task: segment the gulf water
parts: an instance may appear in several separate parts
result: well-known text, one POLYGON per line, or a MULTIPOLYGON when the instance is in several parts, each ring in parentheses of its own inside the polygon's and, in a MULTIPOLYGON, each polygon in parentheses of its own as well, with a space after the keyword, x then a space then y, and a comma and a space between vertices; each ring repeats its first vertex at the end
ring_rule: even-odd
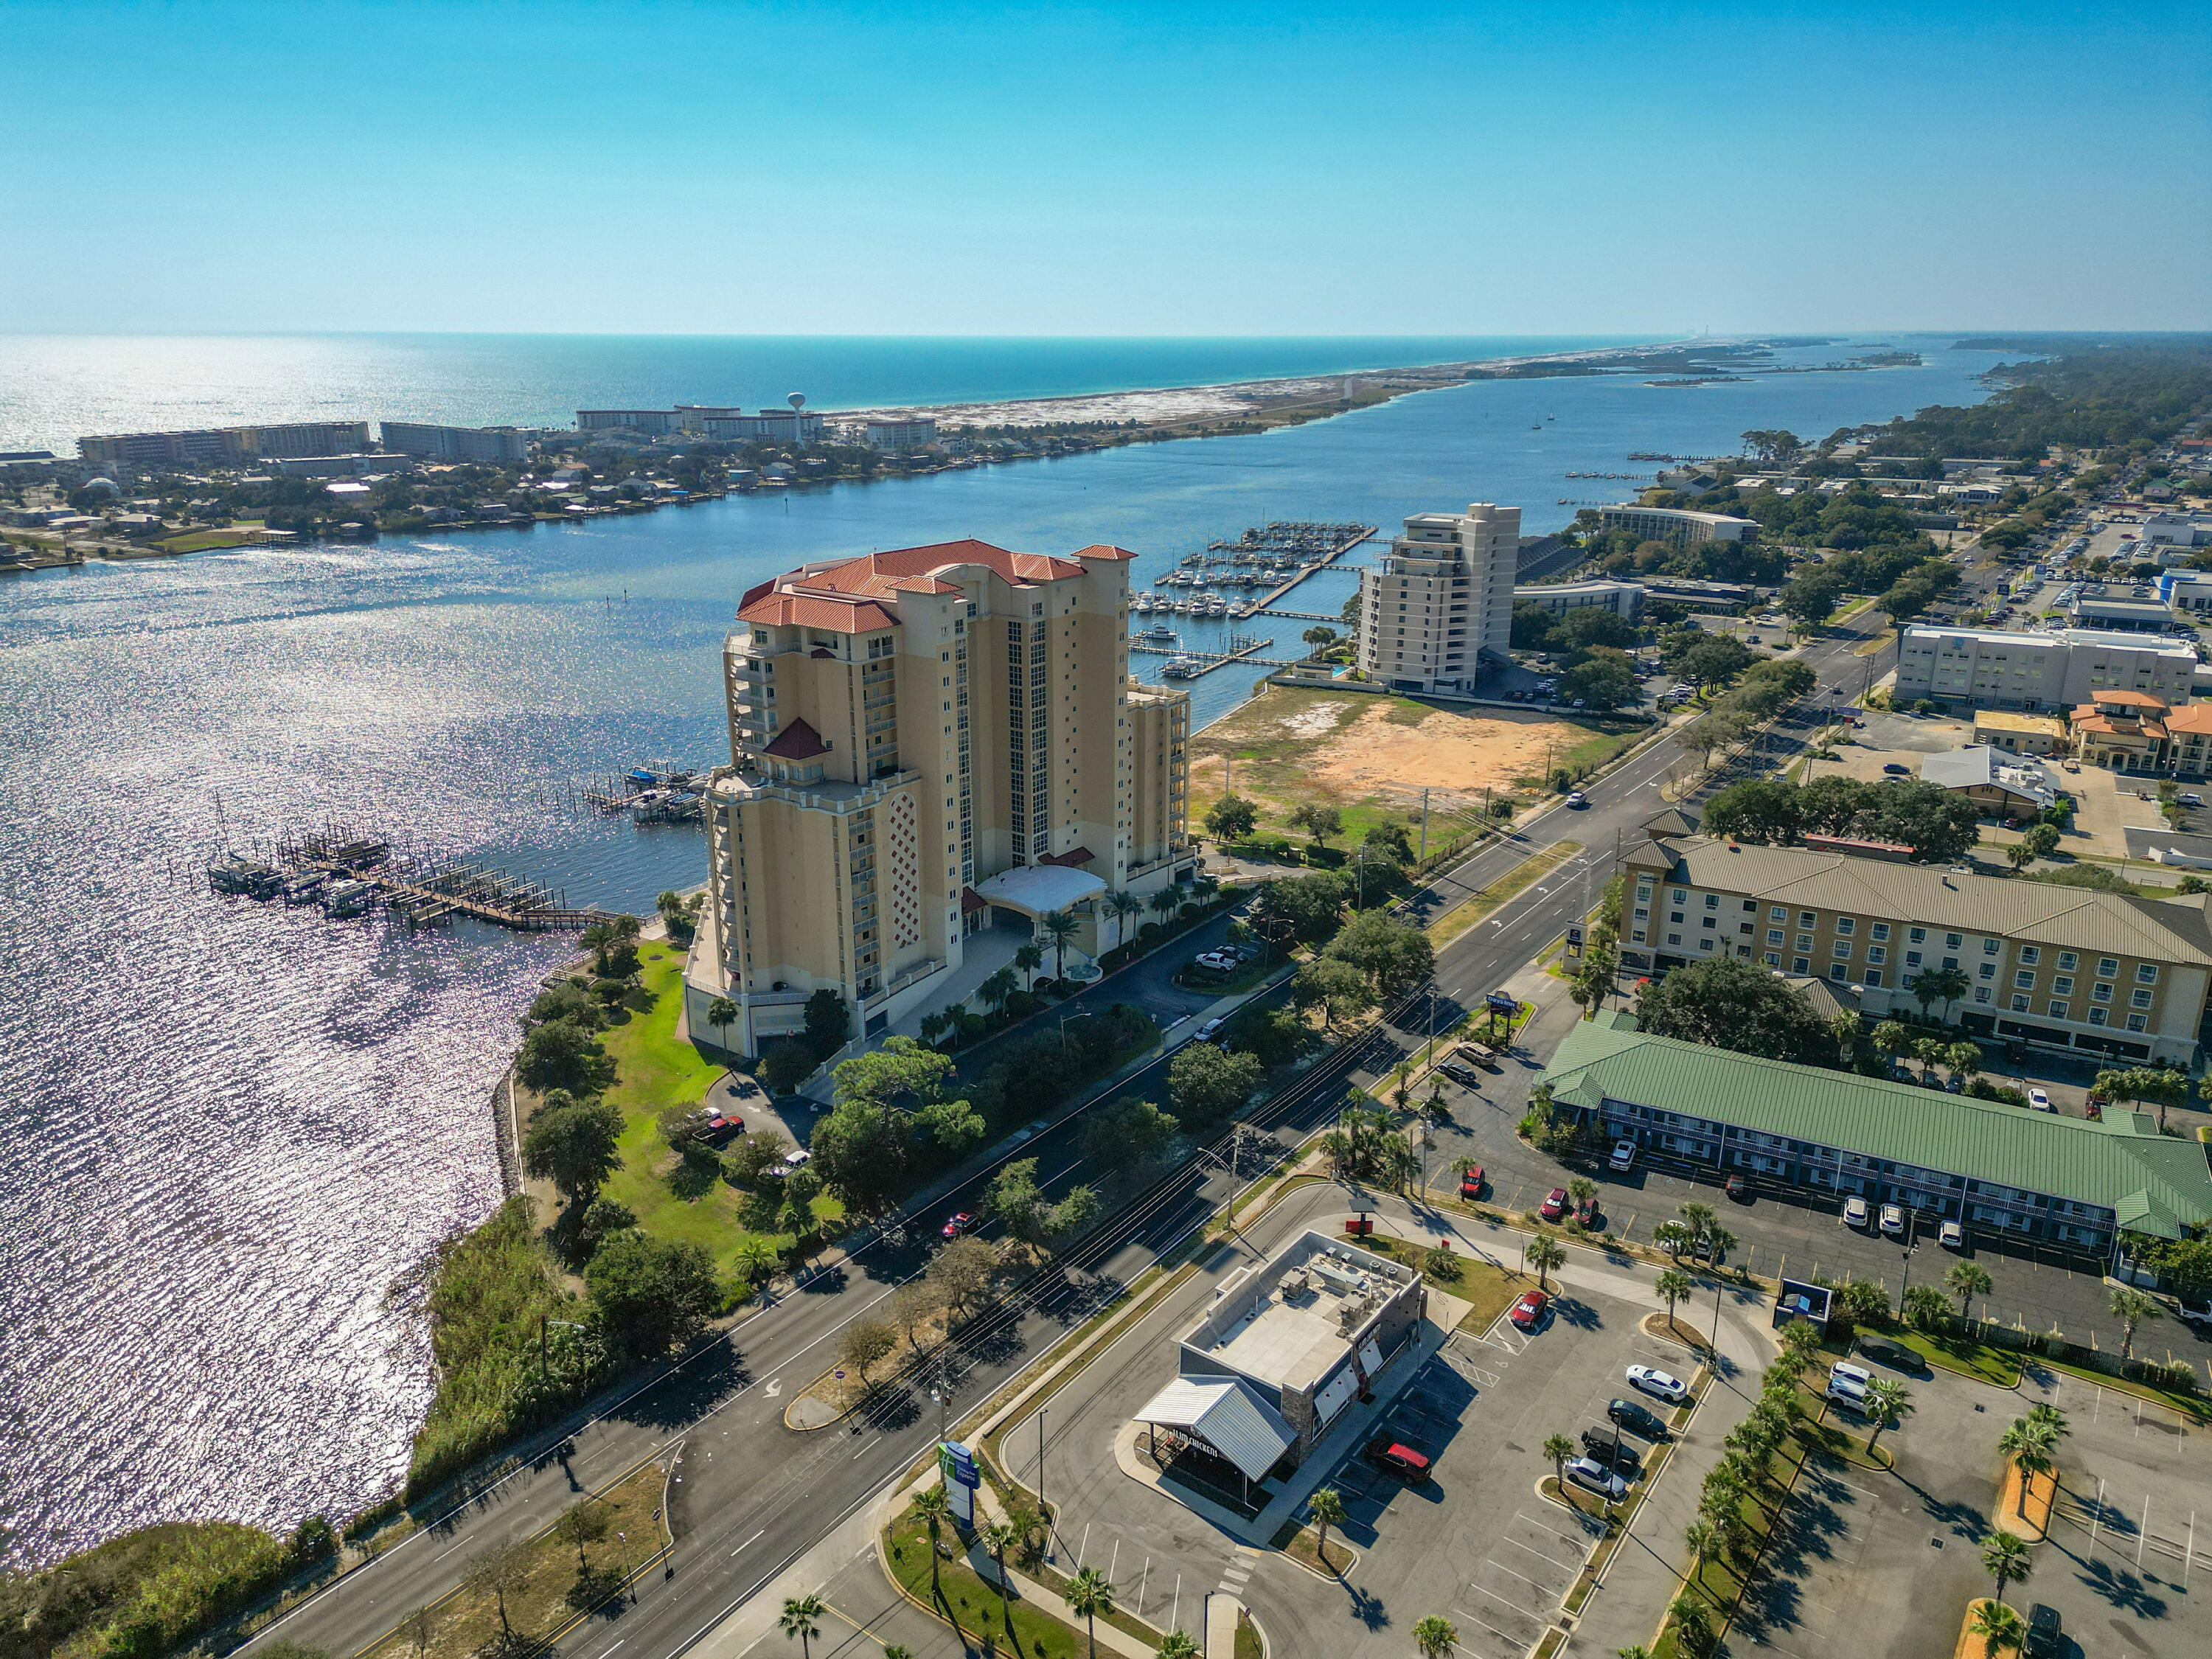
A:
MULTIPOLYGON (((424 935, 208 896, 195 872, 219 839, 245 846, 335 816, 540 878, 578 902, 648 911, 657 892, 703 878, 696 830, 638 827, 550 805, 562 781, 654 757, 726 761, 717 650, 743 589, 802 560, 970 535, 1042 553, 1108 540, 1137 550, 1142 585, 1205 544, 1276 518, 1395 521, 1480 499, 1522 505, 1531 533, 1630 488, 1565 479, 1568 471, 1649 471, 1627 452, 1725 453, 1745 428, 1784 426, 1805 434, 1980 396, 1992 355, 1891 334, 1849 343, 1922 347, 1924 368, 1777 377, 1692 390, 1594 379, 1472 384, 1263 436, 1188 441, 561 526, 220 553, 12 577, 0 586, 0 1051, 9 1057, 0 1101, 0 1453, 17 1559, 38 1560, 149 1521, 222 1515, 286 1528, 310 1511, 347 1514, 390 1489, 432 1389, 418 1298, 422 1265, 439 1237, 480 1219, 501 1195, 488 1102, 535 982, 564 956, 564 941, 467 928, 424 935)), ((1 447, 43 434, 359 410, 362 401, 225 368, 179 391, 171 345, 56 346, 36 386, 0 374, 1 447), (71 381, 96 362, 142 388, 124 408, 109 386, 71 381), (56 410, 118 410, 128 419, 57 422, 56 410)), ((562 363, 497 341, 362 355, 407 412, 468 422, 559 417, 562 406, 739 398, 731 378, 685 367, 695 342, 623 348, 662 367, 556 394, 562 363)), ((956 362, 893 342, 878 368, 843 368, 855 403, 1164 385, 1180 343, 1113 343, 1160 373, 1026 367, 994 349, 956 362)), ((1464 342, 1243 343, 1192 381, 1474 355, 1464 342)), ((787 356, 744 385, 746 404, 841 383, 793 342, 787 356)), ((1198 719, 1215 719, 1249 693, 1254 672, 1223 671, 1194 685, 1198 719)), ((1357 580, 1348 571, 1310 581, 1287 604, 1333 613, 1357 580)), ((1242 624, 1294 656, 1303 622, 1242 624)), ((1176 623, 1194 645, 1218 639, 1223 624, 1176 623)), ((833 342, 823 363, 866 358, 862 345, 833 342)), ((1831 344, 1783 356, 1825 362, 1848 349, 1831 344)))

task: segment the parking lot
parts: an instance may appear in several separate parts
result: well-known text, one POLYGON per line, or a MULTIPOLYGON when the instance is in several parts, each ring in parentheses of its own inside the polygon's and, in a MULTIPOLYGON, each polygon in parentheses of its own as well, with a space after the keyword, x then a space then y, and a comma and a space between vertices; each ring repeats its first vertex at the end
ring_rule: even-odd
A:
MULTIPOLYGON (((1747 1204, 1727 1200, 1712 1169, 1656 1160, 1646 1152, 1626 1176, 1609 1171, 1602 1156, 1569 1165, 1522 1142, 1515 1132, 1534 1079, 1577 1011, 1549 981, 1539 994, 1547 999, 1517 1050, 1475 1091, 1446 1082, 1443 1092, 1453 1120, 1437 1129, 1428 1157, 1429 1178, 1441 1191, 1454 1158, 1465 1153, 1483 1162, 1491 1184, 1485 1201, 1510 1212, 1534 1211, 1549 1191, 1583 1174, 1597 1182, 1601 1230, 1648 1244, 1658 1223, 1674 1218, 1683 1202, 1707 1203, 1740 1241, 1730 1260, 1765 1276, 1858 1276, 1882 1285, 1896 1305, 1906 1284, 1937 1283, 1954 1259, 1972 1259, 1990 1274, 1995 1288, 1969 1308, 1975 1316, 2041 1331, 2058 1328, 2076 1341, 2119 1346, 2101 1262, 2028 1242, 1969 1236, 1967 1249, 1954 1255, 1921 1237, 1909 1262, 1899 1243, 1842 1225, 1838 1200, 1806 1188, 1756 1183, 1747 1204)), ((2212 1340, 2172 1318, 2138 1332, 2136 1352, 2144 1356, 2212 1366, 2212 1340)), ((2063 1107, 2077 1106, 2087 1079, 2075 1074, 2052 1087, 2063 1107)))

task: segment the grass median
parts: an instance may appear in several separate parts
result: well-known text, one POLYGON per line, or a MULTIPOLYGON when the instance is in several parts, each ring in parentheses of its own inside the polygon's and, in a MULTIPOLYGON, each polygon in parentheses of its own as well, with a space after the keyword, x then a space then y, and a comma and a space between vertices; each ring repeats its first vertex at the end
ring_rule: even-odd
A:
POLYGON ((1582 843, 1563 840, 1533 854, 1495 882, 1440 915, 1427 929, 1432 947, 1440 950, 1579 853, 1582 843))

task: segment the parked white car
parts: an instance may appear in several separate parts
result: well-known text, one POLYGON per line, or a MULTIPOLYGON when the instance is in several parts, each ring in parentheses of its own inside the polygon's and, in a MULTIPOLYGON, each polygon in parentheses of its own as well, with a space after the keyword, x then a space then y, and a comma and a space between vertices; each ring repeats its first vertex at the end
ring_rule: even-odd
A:
POLYGON ((1894 1236, 1903 1234, 1905 1225, 1902 1207, 1895 1204, 1883 1205, 1881 1212, 1880 1228, 1884 1234, 1894 1236))
POLYGON ((1673 1403, 1679 1403, 1686 1399, 1689 1392, 1686 1383, 1670 1374, 1650 1366, 1638 1364, 1626 1366, 1625 1374, 1628 1382, 1638 1389, 1673 1403))
POLYGON ((1854 1195, 1846 1199, 1841 1216, 1844 1224, 1857 1229, 1864 1229, 1869 1224, 1869 1207, 1863 1197, 1854 1195))
POLYGON ((2039 1086, 2031 1086, 2027 1091, 2028 1103, 2032 1109, 2042 1112, 2054 1112, 2055 1108, 2051 1097, 2046 1091, 2039 1086))
POLYGON ((1593 1459, 1584 1456, 1569 1460, 1565 1467, 1570 1481, 1598 1492, 1611 1501, 1618 1502, 1626 1496, 1628 1486, 1626 1480, 1593 1459))
POLYGON ((1958 1220, 1946 1220, 1942 1223, 1939 1231, 1939 1243, 1944 1249, 1960 1250, 1965 1248, 1965 1237, 1962 1225, 1958 1220))
POLYGON ((1633 1140, 1625 1139, 1616 1142, 1608 1158, 1608 1168, 1616 1172, 1626 1172, 1632 1168, 1637 1149, 1633 1140))

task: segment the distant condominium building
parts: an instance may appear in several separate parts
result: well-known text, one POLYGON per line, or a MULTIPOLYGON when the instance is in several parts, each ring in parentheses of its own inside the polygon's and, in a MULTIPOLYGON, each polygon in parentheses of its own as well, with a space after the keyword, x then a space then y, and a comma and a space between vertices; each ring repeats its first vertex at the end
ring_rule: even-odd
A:
POLYGON ((672 410, 602 409, 576 410, 577 428, 580 431, 630 431, 652 435, 660 435, 681 430, 680 416, 672 410))
POLYGON ((1457 692, 1472 689, 1487 657, 1494 663, 1508 659, 1521 510, 1479 501, 1462 514, 1431 513, 1410 515, 1382 561, 1360 571, 1361 617, 1357 661, 1363 673, 1397 690, 1457 692))
POLYGON ((1649 507, 1633 504, 1607 506, 1598 508, 1601 531, 1626 530, 1646 538, 1692 544, 1715 540, 1741 541, 1755 538, 1759 526, 1755 520, 1722 514, 1685 509, 1649 507))
POLYGON ((738 406, 678 405, 671 410, 578 410, 578 430, 628 430, 656 436, 687 433, 711 439, 740 442, 777 441, 802 444, 819 441, 825 429, 825 416, 811 411, 771 408, 749 412, 738 406))
POLYGON ((1962 974, 1966 989, 1930 1006, 1976 1034, 2126 1061, 2194 1066, 2212 971, 2212 909, 2204 897, 2160 902, 2088 890, 1887 862, 1830 850, 1752 844, 1693 836, 1660 836, 1626 854, 1622 963, 1638 971, 1662 970, 1729 955, 1786 973, 1817 975, 1856 990, 1867 1016, 1923 1012, 1913 981, 1931 969, 1962 974))
POLYGON ((1562 617, 1577 609, 1601 608, 1632 621, 1640 615, 1645 589, 1641 583, 1598 580, 1583 581, 1517 586, 1511 591, 1514 604, 1531 603, 1540 606, 1555 617, 1562 617))
POLYGON ((179 466, 237 465, 267 458, 326 456, 366 451, 371 443, 368 422, 318 422, 285 424, 88 436, 78 439, 79 456, 104 468, 150 470, 179 466))
POLYGON ((710 896, 686 974, 692 1024, 702 1032, 713 999, 728 996, 739 1016, 717 1039, 748 1054, 801 1028, 807 996, 826 988, 845 997, 870 1036, 951 994, 983 933, 1027 941, 1046 915, 1065 911, 1079 923, 1066 951, 1071 972, 1138 922, 1116 913, 1109 896, 1155 894, 1194 870, 1185 806, 1189 701, 1183 692, 1137 684, 1127 675, 1127 551, 1100 544, 1064 557, 1021 554, 970 539, 811 564, 746 593, 724 654, 732 767, 717 769, 707 794, 710 896))
POLYGON ((412 471, 417 465, 416 457, 402 453, 364 453, 338 455, 276 458, 265 462, 266 470, 274 476, 306 477, 344 478, 383 475, 412 471))
POLYGON ((2001 709, 2065 709, 2089 702, 2103 690, 2141 691, 2171 707, 2188 702, 2199 663, 2188 645, 2145 635, 2084 629, 2018 633, 1912 624, 1902 630, 1894 695, 1899 702, 1929 701, 2001 709))
POLYGON ((887 452, 908 451, 927 447, 937 441, 937 422, 933 417, 870 419, 864 424, 863 439, 868 447, 887 452))
POLYGON ((517 428, 477 428, 386 420, 380 424, 384 448, 432 460, 513 465, 526 460, 527 453, 527 435, 517 428))

